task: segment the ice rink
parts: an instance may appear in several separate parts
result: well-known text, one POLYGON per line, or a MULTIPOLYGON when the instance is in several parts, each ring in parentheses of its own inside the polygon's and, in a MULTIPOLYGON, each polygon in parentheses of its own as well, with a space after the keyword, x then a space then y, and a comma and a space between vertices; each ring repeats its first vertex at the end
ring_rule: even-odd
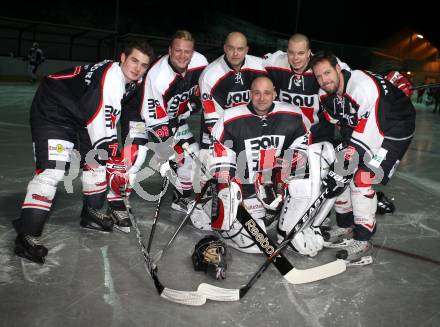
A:
MULTIPOLYGON (((29 108, 37 85, 2 83, 0 87, 0 140, 1 144, 0 179, 0 326, 10 327, 37 326, 51 327, 86 326, 248 326, 256 327, 281 326, 309 327, 330 326, 348 327, 385 326, 440 326, 440 207, 440 169, 440 136, 440 114, 432 114, 432 108, 417 104, 417 120, 416 135, 396 174, 386 188, 380 187, 389 197, 395 197, 396 213, 378 217, 378 230, 375 236, 373 254, 375 261, 372 265, 348 269, 340 275, 313 283, 301 285, 289 285, 274 267, 269 268, 242 300, 235 302, 208 302, 200 307, 190 307, 169 302, 159 297, 150 277, 146 272, 134 232, 127 234, 116 231, 108 234, 84 230, 79 225, 82 202, 80 181, 77 177, 73 183, 73 193, 68 193, 64 185, 60 183, 52 215, 45 229, 42 240, 49 249, 46 264, 39 265, 15 256, 13 252, 15 234, 10 221, 18 217, 28 181, 32 178, 34 168, 29 123, 29 108)), ((242 254, 232 249, 226 281, 217 281, 199 272, 193 271, 190 255, 195 244, 204 234, 187 224, 178 236, 173 246, 159 262, 159 277, 165 286, 180 290, 195 290, 200 283, 205 282, 228 288, 238 288, 246 283, 264 261, 263 255, 242 254)), ((167 193, 161 211, 152 250, 153 255, 163 247, 184 215, 169 210, 171 194, 167 193)), ((146 243, 149 234, 156 204, 134 195, 131 202, 146 243)), ((326 249, 313 258, 302 258, 288 249, 285 253, 297 268, 307 268, 333 261, 335 250, 326 249)), ((142 183, 143 189, 150 194, 158 194, 162 179, 156 174, 142 183)), ((273 227, 269 233, 275 236, 273 227)))

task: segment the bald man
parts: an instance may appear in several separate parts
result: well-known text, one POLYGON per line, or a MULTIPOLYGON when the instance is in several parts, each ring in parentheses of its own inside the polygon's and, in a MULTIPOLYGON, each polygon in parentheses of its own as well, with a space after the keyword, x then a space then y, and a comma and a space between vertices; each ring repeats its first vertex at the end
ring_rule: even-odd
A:
POLYGON ((252 81, 257 77, 266 74, 261 58, 256 57, 248 54, 249 49, 245 35, 240 32, 230 32, 227 37, 224 46, 224 54, 207 66, 201 74, 199 82, 202 98, 204 112, 201 133, 201 148, 205 150, 209 148, 211 132, 214 125, 225 110, 240 105, 247 104, 250 100, 250 96, 249 92, 252 81))

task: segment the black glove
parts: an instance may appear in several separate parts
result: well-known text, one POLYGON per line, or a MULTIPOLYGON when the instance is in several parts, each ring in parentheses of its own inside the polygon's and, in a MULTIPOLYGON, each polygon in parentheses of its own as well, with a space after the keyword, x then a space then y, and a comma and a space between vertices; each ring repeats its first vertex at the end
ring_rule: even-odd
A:
POLYGON ((324 178, 323 183, 324 187, 328 189, 328 193, 324 196, 327 198, 332 198, 338 196, 343 193, 345 189, 349 184, 354 174, 342 175, 348 172, 341 169, 335 170, 334 164, 333 162, 331 166, 330 164, 328 175, 324 178))

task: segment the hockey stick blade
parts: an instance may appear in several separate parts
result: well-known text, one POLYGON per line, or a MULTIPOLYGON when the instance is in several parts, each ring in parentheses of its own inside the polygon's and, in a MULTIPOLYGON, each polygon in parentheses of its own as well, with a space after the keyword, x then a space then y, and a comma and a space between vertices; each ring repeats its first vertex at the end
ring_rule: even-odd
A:
POLYGON ((334 260, 335 261, 308 269, 298 269, 294 268, 288 273, 284 277, 289 283, 294 284, 301 284, 313 282, 331 277, 340 274, 346 270, 346 265, 345 261, 341 259, 334 260))
POLYGON ((237 301, 241 298, 240 295, 240 289, 228 289, 215 286, 210 284, 205 283, 201 283, 197 289, 197 293, 206 297, 207 299, 217 301, 237 301))

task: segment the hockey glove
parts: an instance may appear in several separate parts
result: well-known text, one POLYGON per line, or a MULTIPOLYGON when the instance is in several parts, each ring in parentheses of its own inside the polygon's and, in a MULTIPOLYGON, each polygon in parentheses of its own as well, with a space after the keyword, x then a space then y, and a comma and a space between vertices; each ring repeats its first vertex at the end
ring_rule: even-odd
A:
POLYGON ((328 175, 324 178, 322 182, 324 186, 328 189, 328 191, 325 198, 332 198, 338 196, 343 193, 345 189, 349 184, 354 174, 343 175, 342 173, 347 171, 339 171, 340 169, 335 170, 335 166, 333 162, 329 168, 328 175))
POLYGON ((409 80, 397 71, 391 71, 385 78, 389 81, 395 86, 404 92, 406 96, 411 96, 413 92, 412 88, 413 86, 409 80))
POLYGON ((107 182, 113 192, 117 195, 121 195, 121 190, 126 191, 128 187, 129 183, 129 176, 127 172, 127 166, 124 159, 120 157, 110 157, 106 163, 106 170, 107 182))
POLYGON ((284 202, 285 196, 286 196, 287 184, 282 181, 281 176, 281 169, 274 169, 272 172, 272 178, 268 181, 264 181, 262 173, 258 173, 255 182, 255 190, 257 197, 266 209, 273 211, 277 211, 280 210, 284 202))

